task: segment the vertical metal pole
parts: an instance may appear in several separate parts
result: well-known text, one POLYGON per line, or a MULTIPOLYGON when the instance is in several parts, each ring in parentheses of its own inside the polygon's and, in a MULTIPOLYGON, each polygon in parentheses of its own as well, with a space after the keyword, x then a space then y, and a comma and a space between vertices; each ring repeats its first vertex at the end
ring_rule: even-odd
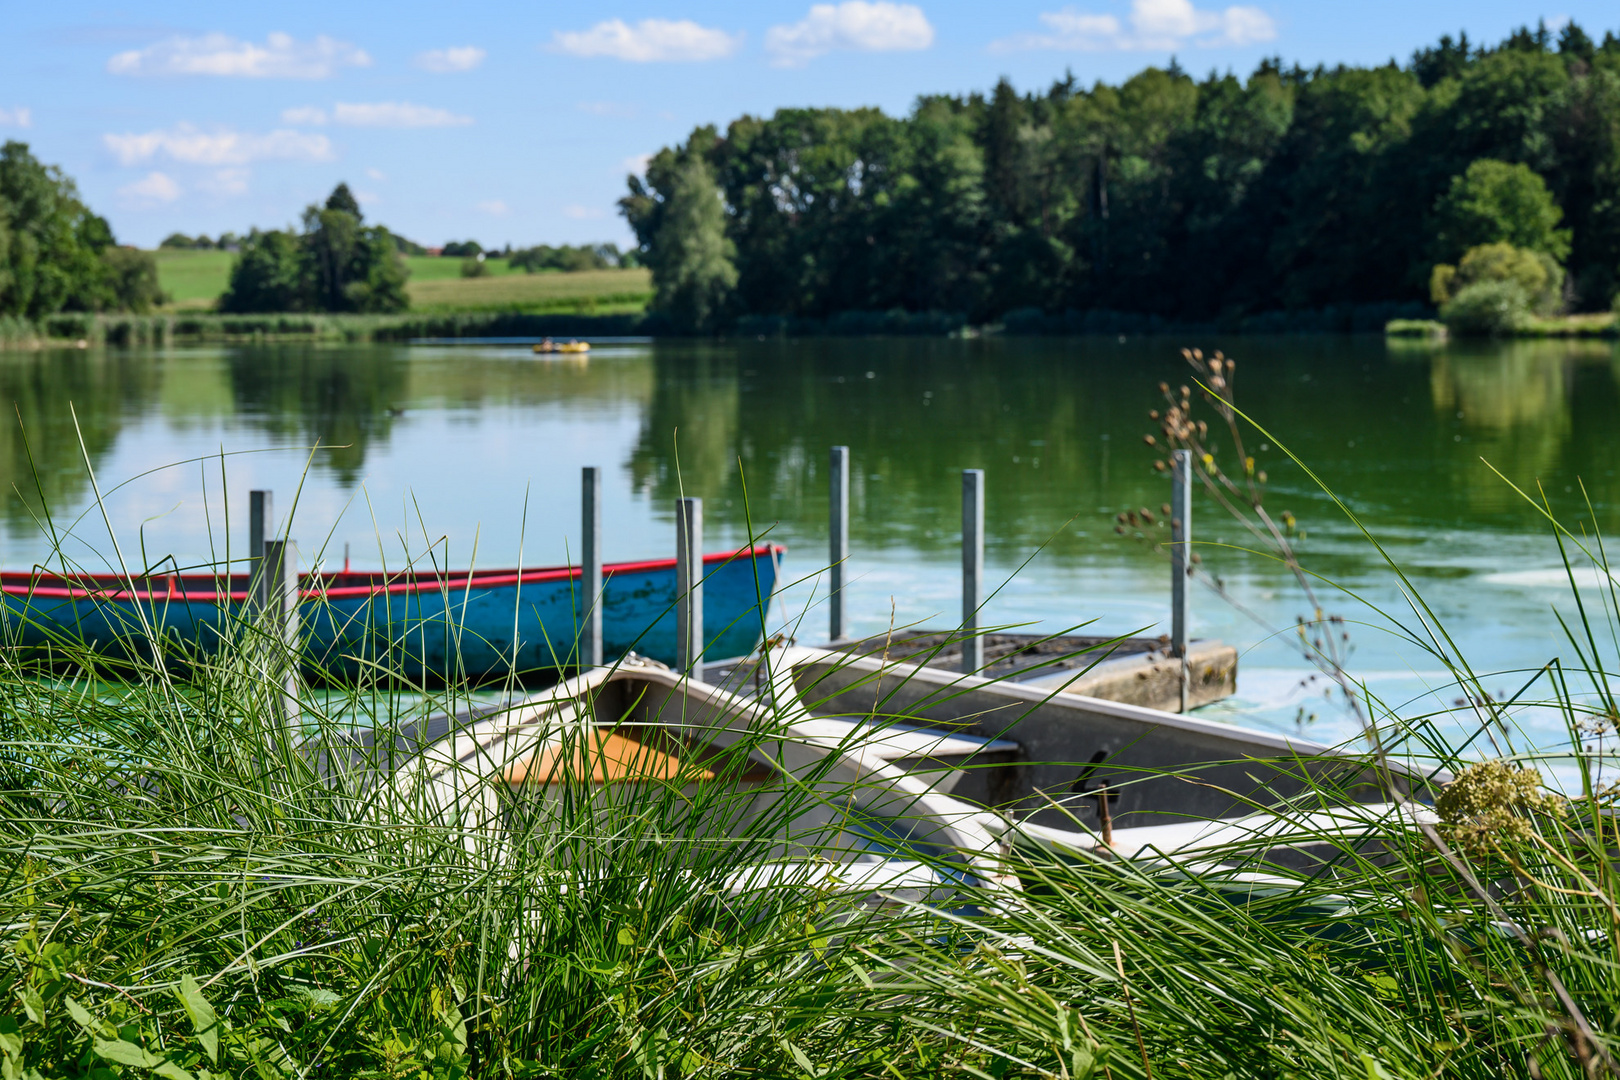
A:
POLYGON ((265 609, 267 595, 263 567, 264 542, 274 535, 273 504, 273 492, 268 490, 251 490, 250 494, 249 555, 249 593, 252 603, 261 611, 265 609))
POLYGON ((296 726, 300 716, 299 695, 299 597, 296 540, 265 541, 262 580, 266 583, 265 632, 269 654, 269 668, 276 686, 275 707, 278 718, 284 726, 296 726))
POLYGON ((701 666, 704 646, 703 632, 702 571, 703 519, 701 498, 679 498, 677 502, 676 572, 677 580, 677 671, 702 678, 701 666))
POLYGON ((1191 513, 1192 471, 1191 450, 1175 450, 1172 455, 1171 542, 1172 592, 1172 622, 1171 643, 1172 653, 1181 659, 1181 679, 1180 704, 1182 713, 1188 710, 1190 688, 1187 655, 1189 627, 1188 600, 1188 586, 1191 563, 1191 513))
POLYGON ((601 666, 603 662, 603 611, 602 536, 601 532, 602 514, 601 497, 602 491, 601 470, 597 467, 583 467, 582 472, 582 567, 579 590, 581 633, 580 647, 582 663, 587 666, 601 666))
POLYGON ((962 599, 963 607, 963 654, 962 669, 964 673, 974 674, 984 667, 984 643, 979 631, 982 600, 984 529, 984 473, 982 469, 969 469, 962 472, 962 555, 963 577, 962 599))
POLYGON ((837 642, 846 636, 844 598, 848 552, 849 451, 847 446, 835 446, 831 448, 830 461, 829 552, 830 569, 829 624, 829 640, 837 642))

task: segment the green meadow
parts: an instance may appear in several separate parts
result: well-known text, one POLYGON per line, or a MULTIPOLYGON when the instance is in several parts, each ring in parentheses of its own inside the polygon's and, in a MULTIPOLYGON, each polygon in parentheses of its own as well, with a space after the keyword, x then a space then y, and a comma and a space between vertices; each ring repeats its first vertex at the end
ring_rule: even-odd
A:
MULTIPOLYGON (((531 274, 511 268, 504 258, 485 259, 486 275, 478 278, 462 278, 462 259, 409 255, 404 259, 410 271, 409 293, 413 310, 433 312, 507 312, 553 314, 628 314, 643 311, 652 295, 650 272, 644 268, 595 270, 571 273, 547 272, 531 274)), ((218 251, 155 250, 162 290, 171 298, 165 309, 180 312, 209 311, 227 287, 234 254, 218 251)))

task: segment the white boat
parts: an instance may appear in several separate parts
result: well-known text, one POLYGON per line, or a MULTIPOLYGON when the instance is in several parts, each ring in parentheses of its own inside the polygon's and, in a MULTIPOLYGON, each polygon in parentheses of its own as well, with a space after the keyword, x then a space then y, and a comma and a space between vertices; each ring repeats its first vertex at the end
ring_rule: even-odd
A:
POLYGON ((970 757, 982 747, 979 740, 932 733, 891 732, 874 739, 856 738, 837 718, 798 720, 796 712, 680 676, 661 663, 634 657, 610 667, 591 669, 544 692, 478 715, 436 716, 420 727, 396 733, 393 747, 356 745, 355 758, 380 765, 391 754, 391 784, 412 803, 425 803, 497 859, 501 845, 544 834, 548 820, 580 828, 579 792, 590 790, 597 827, 609 836, 629 805, 660 803, 661 823, 676 834, 714 839, 748 837, 754 861, 731 875, 727 887, 738 891, 787 882, 883 895, 882 899, 945 904, 960 885, 994 875, 995 839, 982 812, 940 793, 936 779, 908 771, 903 765, 920 757, 970 757), (760 842, 762 826, 772 830, 768 844, 760 842))
MULTIPOLYGON (((436 717, 421 729, 398 734, 392 784, 419 794, 493 849, 561 820, 582 787, 590 791, 605 836, 626 806, 663 799, 661 813, 686 836, 720 840, 749 836, 753 860, 726 879, 734 893, 790 882, 900 901, 946 905, 963 882, 1006 884, 1004 852, 1020 843, 1077 854, 1167 862, 1187 870, 1239 870, 1260 862, 1307 865, 1318 857, 1323 835, 1376 837, 1407 823, 1364 757, 1318 743, 1131 705, 914 665, 801 647, 780 648, 731 668, 727 688, 688 678, 640 657, 590 671, 522 701, 475 716, 436 717), (672 798, 693 808, 669 817, 672 798)), ((1419 770, 1396 766, 1397 779, 1420 791, 1434 782, 1419 770)))
MULTIPOLYGON (((960 804, 979 812, 982 828, 1003 843, 1022 841, 1123 857, 1196 861, 1209 852, 1247 853, 1255 860, 1306 866, 1327 852, 1311 837, 1375 835, 1409 825, 1411 815, 1390 799, 1389 779, 1422 802, 1448 777, 1414 763, 1391 762, 1387 778, 1366 754, 1305 739, 1007 680, 965 675, 915 663, 795 646, 770 657, 770 681, 778 710, 807 732, 843 730, 842 742, 861 745, 960 804)), ((749 677, 745 665, 733 677, 749 677)))

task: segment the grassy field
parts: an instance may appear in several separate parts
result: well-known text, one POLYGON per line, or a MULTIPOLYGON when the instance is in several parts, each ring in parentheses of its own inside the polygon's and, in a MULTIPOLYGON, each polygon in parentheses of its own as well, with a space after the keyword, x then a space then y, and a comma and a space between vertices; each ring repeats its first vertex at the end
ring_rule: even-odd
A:
MULTIPOLYGON (((622 314, 643 311, 651 295, 650 275, 645 269, 529 274, 511 268, 505 259, 486 259, 488 275, 474 280, 460 277, 461 259, 416 256, 405 258, 411 273, 408 289, 413 309, 432 312, 479 311, 505 311, 535 313, 622 314)), ((162 288, 173 298, 165 310, 176 312, 209 310, 226 288, 234 255, 226 251, 155 251, 162 288)))
POLYGON ((179 311, 210 310, 216 298, 225 291, 235 254, 223 251, 182 251, 162 249, 152 252, 157 262, 161 287, 171 298, 169 309, 179 311))
MULTIPOLYGON (((409 269, 412 282, 460 279, 462 259, 427 256, 406 256, 404 260, 409 269)), ((502 258, 486 258, 485 265, 489 277, 524 273, 512 268, 507 260, 502 258)))
POLYGON ((408 287, 414 311, 517 311, 539 313, 584 313, 607 314, 633 313, 643 310, 651 296, 650 273, 645 269, 628 269, 536 274, 510 273, 474 279, 447 277, 437 279, 413 277, 408 287))

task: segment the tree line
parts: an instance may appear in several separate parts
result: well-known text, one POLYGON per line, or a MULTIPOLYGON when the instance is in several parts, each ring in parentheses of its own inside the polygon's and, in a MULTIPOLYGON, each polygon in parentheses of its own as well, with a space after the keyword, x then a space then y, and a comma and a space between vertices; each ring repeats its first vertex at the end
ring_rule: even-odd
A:
POLYGON ((1146 69, 1120 84, 1083 87, 1070 75, 1042 92, 1021 94, 1005 79, 987 94, 923 96, 903 119, 872 109, 795 108, 694 130, 684 143, 661 150, 619 203, 656 283, 655 308, 684 329, 714 329, 750 315, 821 319, 851 311, 957 312, 981 322, 1021 312, 1116 311, 1201 321, 1348 304, 1473 301, 1487 285, 1523 308, 1593 310, 1608 307, 1620 286, 1620 39, 1608 32, 1599 43, 1573 22, 1555 36, 1543 26, 1521 29, 1492 48, 1445 36, 1403 64, 1303 68, 1268 59, 1245 79, 1216 72, 1198 80, 1176 66, 1146 69), (1475 251, 1506 244, 1509 256, 1475 251))
POLYGON ((143 314, 162 301, 155 262, 149 253, 118 245, 107 219, 93 213, 81 200, 74 182, 58 168, 40 162, 23 142, 7 141, 0 149, 0 315, 32 320, 60 311, 131 311, 143 314))
POLYGON ((636 267, 638 263, 634 251, 621 252, 615 243, 568 245, 536 245, 525 248, 515 248, 509 244, 502 248, 485 248, 475 240, 447 242, 438 253, 443 257, 476 258, 481 255, 506 259, 512 267, 530 273, 554 271, 571 272, 636 267))
POLYGON ((302 231, 253 229, 240 243, 240 252, 231 269, 228 288, 218 301, 220 311, 238 313, 269 312, 327 312, 382 313, 405 311, 410 305, 406 285, 409 274, 395 237, 385 226, 366 226, 361 208, 346 183, 339 183, 322 206, 310 205, 303 214, 302 231))

